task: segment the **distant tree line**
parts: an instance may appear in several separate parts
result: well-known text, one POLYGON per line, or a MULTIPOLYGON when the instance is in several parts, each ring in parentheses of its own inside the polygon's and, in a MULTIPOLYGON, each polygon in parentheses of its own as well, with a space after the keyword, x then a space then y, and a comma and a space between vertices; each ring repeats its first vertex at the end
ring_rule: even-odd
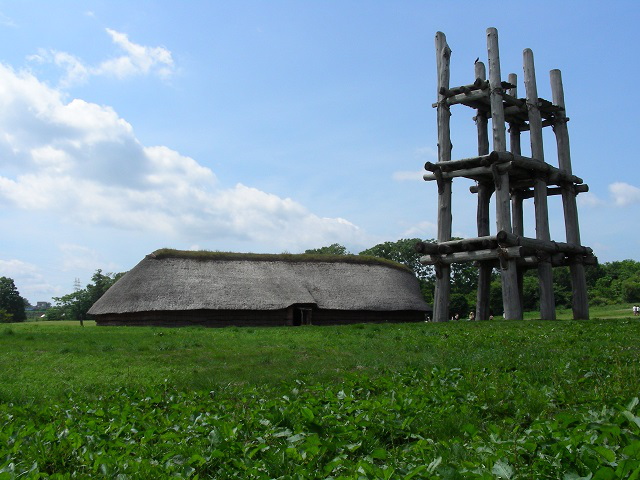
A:
MULTIPOLYGON (((640 262, 632 260, 622 260, 586 267, 586 273, 590 305, 595 306, 622 303, 640 303, 640 262)), ((104 273, 99 269, 93 275, 89 284, 61 297, 54 297, 55 305, 46 311, 46 320, 84 320, 88 318, 88 310, 124 273, 104 273)), ((418 261, 421 255, 415 251, 415 245, 422 240, 417 237, 390 242, 384 242, 362 251, 358 254, 388 259, 403 264, 412 270, 418 279, 421 291, 427 303, 432 303, 435 284, 435 272, 432 266, 423 265, 418 261)), ((450 311, 464 317, 475 308, 477 285, 477 270, 471 263, 451 265, 451 281, 450 311)), ((26 320, 25 309, 28 303, 19 293, 12 278, 0 277, 0 322, 17 322, 26 320)), ((570 308, 572 293, 569 267, 553 268, 555 301, 558 308, 570 308)), ((526 272, 523 279, 524 303, 522 308, 526 311, 539 310, 539 298, 537 272, 533 269, 526 272)), ((490 309, 498 315, 503 311, 500 275, 494 270, 491 284, 490 309)), ((305 254, 347 255, 351 254, 345 246, 335 243, 328 246, 305 250, 305 254)), ((433 239, 423 241, 435 243, 433 239)))

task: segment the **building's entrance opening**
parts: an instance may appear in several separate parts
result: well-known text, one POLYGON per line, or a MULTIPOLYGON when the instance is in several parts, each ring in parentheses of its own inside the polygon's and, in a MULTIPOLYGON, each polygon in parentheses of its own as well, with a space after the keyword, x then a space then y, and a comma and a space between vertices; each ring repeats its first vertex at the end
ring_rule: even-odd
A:
POLYGON ((293 326, 311 325, 312 312, 312 308, 295 307, 293 311, 293 326))

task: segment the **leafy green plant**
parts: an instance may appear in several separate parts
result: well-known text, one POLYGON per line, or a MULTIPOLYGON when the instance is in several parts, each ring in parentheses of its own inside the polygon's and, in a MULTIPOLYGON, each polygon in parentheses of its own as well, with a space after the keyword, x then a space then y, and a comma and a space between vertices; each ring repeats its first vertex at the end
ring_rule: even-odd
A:
MULTIPOLYGON (((24 474, 33 476, 63 474, 70 478, 132 476, 136 477, 173 476, 180 478, 214 477, 219 478, 351 478, 358 475, 367 478, 632 478, 640 472, 640 421, 637 397, 623 404, 541 414, 527 421, 523 411, 504 418, 471 389, 468 377, 459 369, 446 370, 435 368, 429 371, 411 371, 379 377, 349 376, 341 384, 331 387, 294 382, 283 395, 266 388, 223 387, 211 391, 180 392, 165 384, 142 390, 119 388, 109 394, 86 400, 72 398, 60 405, 0 406, 0 475, 12 479, 24 474)), ((553 393, 549 394, 549 405, 553 404, 553 393)))
MULTIPOLYGON (((628 479, 640 476, 640 333, 637 318, 583 321, 459 322, 446 324, 362 325, 317 328, 225 329, 84 328, 60 323, 11 325, 12 334, 0 335, 0 478, 259 478, 362 478, 581 479, 628 479)), ((628 312, 626 304, 603 312, 628 312)))

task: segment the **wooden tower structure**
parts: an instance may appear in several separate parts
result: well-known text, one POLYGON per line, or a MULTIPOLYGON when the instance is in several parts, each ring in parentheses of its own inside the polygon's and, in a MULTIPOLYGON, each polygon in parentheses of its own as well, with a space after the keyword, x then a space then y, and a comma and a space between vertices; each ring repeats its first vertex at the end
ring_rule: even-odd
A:
POLYGON ((571 274, 573 318, 586 320, 589 316, 584 265, 597 262, 591 249, 581 245, 576 198, 578 193, 588 191, 588 186, 572 172, 564 95, 560 70, 550 71, 552 101, 538 98, 533 53, 529 48, 523 51, 525 98, 517 98, 517 74, 509 74, 507 83, 501 79, 497 29, 489 27, 487 34, 489 79, 483 62, 475 61, 474 83, 450 88, 450 63, 451 51, 442 32, 438 32, 435 38, 438 80, 438 102, 432 105, 437 108, 438 128, 438 163, 426 162, 424 180, 438 182, 438 222, 437 243, 419 243, 416 248, 422 254, 421 263, 435 265, 434 321, 449 320, 450 274, 452 263, 475 262, 479 269, 476 311, 476 320, 489 319, 489 292, 492 269, 499 268, 505 319, 521 319, 523 271, 529 268, 537 268, 540 294, 540 314, 542 319, 555 319, 555 305, 552 278, 552 267, 569 265, 571 274), (470 178, 477 183, 469 189, 477 196, 477 237, 451 241, 452 223, 451 198, 453 178, 470 178), (457 103, 476 110, 478 155, 471 158, 451 160, 450 107, 457 103), (562 195, 566 237, 566 242, 555 242, 550 237, 547 201, 549 195, 562 195), (558 167, 545 162, 542 129, 551 126, 556 138, 558 167), (534 198, 535 214, 535 237, 525 236, 523 216, 523 200, 534 198), (531 157, 521 156, 520 134, 529 130, 531 157), (495 201, 496 234, 491 235, 489 215, 492 195, 495 201), (489 140, 489 118, 492 126, 492 149, 489 140), (507 125, 510 140, 507 146, 507 125))

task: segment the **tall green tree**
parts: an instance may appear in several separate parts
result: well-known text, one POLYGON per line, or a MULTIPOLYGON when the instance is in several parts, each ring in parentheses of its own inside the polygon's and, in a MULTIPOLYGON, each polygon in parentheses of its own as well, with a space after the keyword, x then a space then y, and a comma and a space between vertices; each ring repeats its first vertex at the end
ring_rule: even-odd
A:
POLYGON ((315 249, 309 249, 305 250, 304 254, 308 254, 337 255, 348 255, 349 253, 345 246, 335 243, 328 246, 322 247, 315 249))
POLYGON ((6 277, 0 277, 0 311, 4 311, 4 313, 0 318, 4 321, 20 322, 26 320, 25 303, 25 299, 21 297, 16 287, 13 279, 6 277))
POLYGON ((590 266, 586 269, 588 286, 590 301, 591 305, 602 305, 626 302, 636 302, 640 301, 639 292, 640 294, 640 262, 628 259, 626 260, 609 262, 595 266, 590 266))
POLYGON ((378 244, 368 249, 361 251, 358 255, 366 255, 373 256, 390 260, 403 264, 410 268, 416 275, 420 279, 429 279, 435 274, 432 266, 425 265, 421 264, 419 260, 422 255, 415 250, 415 245, 423 240, 416 238, 410 239, 403 239, 393 242, 386 242, 378 244))
POLYGON ((622 283, 622 290, 623 300, 626 302, 640 302, 640 273, 632 277, 625 279, 622 283))
POLYGON ((98 269, 92 276, 92 283, 89 283, 84 289, 80 289, 61 297, 54 297, 55 306, 47 310, 46 315, 48 320, 59 320, 63 319, 84 320, 88 318, 88 311, 91 307, 123 274, 102 273, 102 270, 98 269))
POLYGON ((572 294, 573 290, 570 271, 569 267, 558 267, 553 269, 553 286, 555 303, 557 308, 572 308, 572 294))
POLYGON ((478 268, 471 263, 465 263, 455 264, 455 263, 451 265, 451 293, 459 294, 466 297, 470 305, 474 304, 476 300, 476 296, 478 276, 478 268))
POLYGON ((489 305, 490 315, 496 315, 494 316, 502 315, 504 310, 503 304, 501 280, 497 278, 492 281, 490 287, 490 292, 489 305))
MULTIPOLYGON (((524 311, 533 311, 539 309, 539 284, 537 276, 537 269, 531 269, 524 273, 523 280, 523 303, 522 307, 524 311)), ((501 284, 499 281, 498 284, 501 289, 501 284)))
POLYGON ((453 317, 458 314, 458 319, 465 319, 471 309, 467 296, 462 294, 453 292, 450 296, 449 302, 449 306, 450 314, 453 317))

